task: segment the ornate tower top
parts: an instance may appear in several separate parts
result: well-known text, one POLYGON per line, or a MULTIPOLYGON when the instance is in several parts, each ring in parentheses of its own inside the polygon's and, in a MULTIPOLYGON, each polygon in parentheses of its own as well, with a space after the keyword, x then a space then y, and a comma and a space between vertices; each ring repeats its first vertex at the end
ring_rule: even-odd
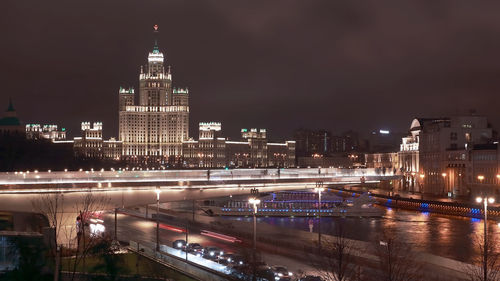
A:
POLYGON ((164 62, 164 58, 163 54, 159 51, 158 42, 158 29, 159 29, 158 25, 155 24, 153 28, 154 28, 154 31, 153 31, 155 39, 153 51, 149 53, 148 60, 149 63, 162 63, 164 62))

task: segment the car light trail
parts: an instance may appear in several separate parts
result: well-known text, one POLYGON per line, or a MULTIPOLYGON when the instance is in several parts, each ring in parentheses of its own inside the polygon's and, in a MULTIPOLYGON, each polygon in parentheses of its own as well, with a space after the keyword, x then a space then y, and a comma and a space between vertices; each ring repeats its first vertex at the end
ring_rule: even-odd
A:
POLYGON ((161 223, 160 224, 160 228, 163 229, 172 231, 180 233, 185 233, 186 231, 185 229, 169 225, 161 223))
POLYGON ((218 239, 229 242, 233 243, 237 242, 241 242, 242 241, 234 237, 226 235, 213 232, 212 231, 202 230, 201 235, 212 237, 218 239))

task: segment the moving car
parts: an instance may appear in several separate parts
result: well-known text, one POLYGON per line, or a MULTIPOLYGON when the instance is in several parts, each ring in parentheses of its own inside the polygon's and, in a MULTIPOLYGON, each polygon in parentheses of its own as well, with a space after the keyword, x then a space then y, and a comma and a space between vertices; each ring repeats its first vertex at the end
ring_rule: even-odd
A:
POLYGON ((177 240, 173 242, 172 245, 173 248, 178 249, 184 250, 186 247, 186 241, 184 240, 177 240))
POLYGON ((275 278, 276 281, 291 281, 292 279, 293 273, 288 271, 288 270, 286 267, 282 266, 272 266, 271 269, 273 271, 275 278))
POLYGON ((203 247, 198 243, 190 243, 187 245, 187 249, 188 253, 190 253, 197 256, 202 257, 203 255, 203 247))
POLYGON ((211 260, 217 260, 221 258, 224 254, 224 252, 219 248, 215 246, 208 246, 204 249, 203 253, 203 257, 204 257, 211 260))
POLYGON ((228 266, 233 267, 240 267, 244 265, 245 265, 245 263, 243 257, 239 255, 235 254, 226 254, 228 255, 224 255, 220 262, 221 263, 228 266))
POLYGON ((299 281, 323 281, 323 279, 321 277, 317 276, 308 275, 304 277, 299 279, 299 281))

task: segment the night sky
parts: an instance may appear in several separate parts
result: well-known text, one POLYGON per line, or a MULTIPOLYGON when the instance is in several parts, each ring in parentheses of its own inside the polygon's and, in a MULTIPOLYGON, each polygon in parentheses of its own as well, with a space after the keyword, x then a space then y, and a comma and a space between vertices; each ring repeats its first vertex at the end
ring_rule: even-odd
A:
POLYGON ((377 128, 406 131, 413 117, 434 117, 468 113, 474 108, 478 114, 487 115, 495 128, 499 128, 500 56, 500 2, 454 1, 269 1, 221 1, 114 0, 98 1, 41 1, 3 0, 0 4, 0 108, 7 108, 8 98, 12 97, 19 116, 26 123, 54 123, 67 128, 71 136, 79 134, 80 121, 103 121, 105 136, 118 136, 118 90, 120 86, 138 87, 138 74, 153 46, 152 25, 160 26, 159 45, 172 69, 174 87, 190 87, 190 134, 197 137, 197 124, 201 121, 221 121, 225 135, 235 137, 242 127, 268 128, 272 140, 289 137, 295 129, 301 127, 330 129, 336 134, 351 128, 364 133, 377 128))

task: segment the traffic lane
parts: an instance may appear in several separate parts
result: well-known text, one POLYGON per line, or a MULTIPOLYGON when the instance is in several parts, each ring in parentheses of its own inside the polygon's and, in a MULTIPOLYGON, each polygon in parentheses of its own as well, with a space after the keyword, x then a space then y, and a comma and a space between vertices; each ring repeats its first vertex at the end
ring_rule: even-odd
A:
MULTIPOLYGON (((117 214, 117 232, 118 240, 125 241, 132 240, 141 243, 156 243, 156 222, 122 214, 117 214)), ((188 233, 188 243, 198 243, 204 247, 211 246, 215 246, 220 248, 227 253, 233 253, 236 245, 230 242, 217 239, 202 235, 198 231, 195 233, 188 233)), ((182 229, 184 227, 172 224, 160 223, 159 239, 160 243, 168 246, 172 246, 172 243, 177 240, 186 240, 186 233, 182 232, 177 232, 176 229, 182 229), (168 226, 174 226, 172 228, 168 226)), ((106 214, 103 216, 105 228, 108 233, 114 233, 114 214, 106 214)))
MULTIPOLYGON (((127 239, 150 244, 156 242, 156 222, 122 214, 119 214, 117 218, 118 222, 118 239, 123 241, 127 239)), ((233 243, 217 239, 196 233, 189 233, 188 238, 188 243, 199 243, 202 247, 213 246, 219 247, 226 253, 231 253, 242 254, 245 252, 241 243, 233 243)), ((291 271, 296 273, 300 270, 307 273, 313 274, 316 270, 310 266, 304 264, 298 261, 282 256, 265 253, 262 253, 262 258, 270 265, 282 265, 286 267, 291 271)), ((174 241, 179 240, 186 240, 186 234, 177 232, 167 229, 160 228, 160 244, 171 246, 174 241)), ((114 215, 110 214, 105 217, 104 221, 106 225, 106 229, 111 230, 114 226, 114 215)), ((182 228, 181 226, 163 223, 162 225, 170 225, 178 228, 182 228)))

